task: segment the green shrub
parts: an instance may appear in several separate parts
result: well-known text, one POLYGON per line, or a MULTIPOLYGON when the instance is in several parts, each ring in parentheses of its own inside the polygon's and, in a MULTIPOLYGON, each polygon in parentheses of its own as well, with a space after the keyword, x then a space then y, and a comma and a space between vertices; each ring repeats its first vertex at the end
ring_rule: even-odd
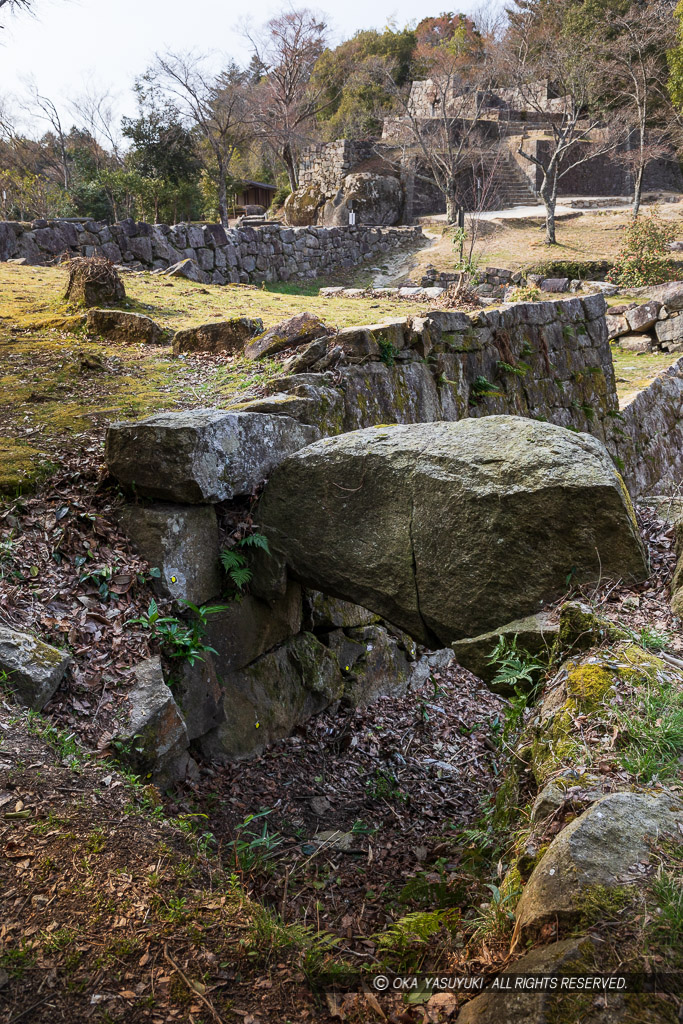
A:
POLYGON ((284 205, 285 201, 291 193, 291 186, 287 183, 285 184, 280 184, 277 189, 273 194, 271 204, 271 209, 277 211, 284 205))
POLYGON ((593 280, 601 278, 608 272, 610 265, 607 260, 551 260, 537 262, 522 269, 525 277, 532 273, 543 277, 558 278, 566 277, 570 279, 589 279, 593 280))
POLYGON ((656 284, 668 280, 670 275, 670 253, 666 246, 676 237, 676 227, 661 220, 655 207, 647 217, 641 217, 626 226, 623 243, 614 263, 607 276, 608 280, 625 287, 637 287, 656 284))
POLYGON ((541 300, 541 292, 536 286, 530 285, 525 286, 519 286, 514 289, 509 296, 507 301, 516 302, 532 302, 541 300))

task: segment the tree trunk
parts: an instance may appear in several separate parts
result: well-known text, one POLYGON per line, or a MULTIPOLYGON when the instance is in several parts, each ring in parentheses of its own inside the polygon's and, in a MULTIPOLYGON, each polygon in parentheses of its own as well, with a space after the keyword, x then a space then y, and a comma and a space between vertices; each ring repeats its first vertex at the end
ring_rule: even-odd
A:
POLYGON ((453 181, 448 181, 445 198, 446 200, 446 208, 447 224, 453 224, 457 223, 458 212, 457 195, 457 190, 453 181))
POLYGON ((644 166, 642 163, 638 169, 635 180, 634 187, 634 195, 632 209, 632 216, 635 221, 638 217, 642 196, 642 190, 644 174, 644 166))
POLYGON ((218 196, 218 201, 219 217, 221 225, 226 229, 229 227, 229 222, 227 202, 227 190, 226 173, 224 167, 220 164, 219 169, 218 196))
POLYGON ((545 179, 539 191, 540 196, 544 204, 546 212, 546 225, 545 244, 550 245, 556 245, 555 213, 557 197, 557 176, 551 169, 545 173, 545 179))
POLYGON ((290 187, 293 193, 298 189, 298 182, 296 162, 293 155, 290 144, 288 142, 284 144, 282 151, 282 158, 288 177, 290 187))

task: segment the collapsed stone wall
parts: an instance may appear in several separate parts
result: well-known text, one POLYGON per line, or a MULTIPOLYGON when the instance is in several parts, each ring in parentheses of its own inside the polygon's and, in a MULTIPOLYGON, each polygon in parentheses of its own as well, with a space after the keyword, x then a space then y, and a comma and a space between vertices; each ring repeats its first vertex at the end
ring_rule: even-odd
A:
MULTIPOLYGON (((142 421, 110 425, 105 456, 110 473, 137 499, 123 514, 123 524, 143 557, 160 569, 160 593, 177 601, 219 604, 228 581, 220 576, 219 553, 240 507, 286 458, 319 439, 369 427, 508 415, 542 421, 593 435, 606 445, 635 497, 650 491, 672 493, 683 473, 683 359, 623 412, 619 410, 602 294, 516 305, 474 314, 436 310, 424 316, 329 332, 283 352, 283 371, 263 397, 224 408, 159 414, 142 421)), ((208 621, 208 641, 215 652, 204 661, 174 669, 170 676, 185 743, 212 757, 246 757, 287 734, 312 715, 339 701, 354 705, 402 691, 454 656, 451 649, 421 656, 412 639, 362 606, 323 594, 288 576, 286 564, 257 548, 250 555, 253 576, 248 594, 239 595, 208 621)), ((342 502, 347 484, 343 478, 335 484, 342 502)))
POLYGON ((192 261, 189 276, 203 283, 255 283, 316 278, 337 270, 351 269, 402 247, 418 246, 427 243, 420 228, 388 228, 364 226, 323 228, 317 227, 288 228, 275 224, 226 230, 215 224, 195 225, 187 224, 169 225, 138 223, 130 219, 113 225, 87 220, 38 220, 31 222, 0 222, 0 261, 24 258, 28 263, 40 265, 56 261, 66 252, 84 256, 103 255, 116 264, 123 264, 132 269, 164 270, 186 260, 192 261))
MULTIPOLYGON (((336 332, 301 347, 264 397, 225 409, 160 414, 142 422, 111 425, 107 440, 107 465, 114 476, 144 502, 129 507, 124 516, 126 528, 142 555, 161 570, 161 593, 196 604, 221 601, 217 578, 221 521, 232 504, 251 494, 283 458, 318 438, 385 423, 417 423, 507 414, 545 420, 608 440, 618 405, 601 294, 555 302, 519 304, 475 315, 446 311, 336 332)), ((399 692, 431 670, 428 657, 419 657, 412 639, 365 609, 303 588, 261 551, 251 557, 254 576, 249 593, 209 620, 208 640, 217 653, 173 674, 173 693, 185 719, 188 741, 210 756, 247 757, 333 702, 365 703, 389 692, 399 692)), ((452 651, 429 656, 447 661, 452 651)))

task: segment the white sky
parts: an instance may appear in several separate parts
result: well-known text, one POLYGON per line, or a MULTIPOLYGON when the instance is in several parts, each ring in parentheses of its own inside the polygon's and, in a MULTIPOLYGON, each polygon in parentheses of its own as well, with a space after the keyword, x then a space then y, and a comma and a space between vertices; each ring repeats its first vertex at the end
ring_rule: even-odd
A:
MULTIPOLYGON (((35 0, 36 17, 14 16, 0 10, 0 22, 6 26, 0 33, 0 99, 22 94, 22 78, 32 74, 40 90, 54 100, 62 111, 68 97, 81 91, 88 77, 116 94, 121 113, 133 114, 136 108, 130 91, 134 78, 145 70, 156 51, 189 49, 228 55, 245 64, 249 59, 248 46, 240 32, 246 16, 257 26, 287 5, 281 0, 266 0, 252 4, 226 0, 58 0, 35 0)), ((347 0, 343 3, 324 0, 320 3, 300 1, 302 6, 310 6, 326 15, 336 41, 346 38, 359 28, 383 28, 392 18, 399 27, 454 6, 450 0, 437 0, 427 8, 412 0, 347 0)), ((472 10, 476 0, 467 0, 453 9, 472 10)), ((30 134, 41 134, 40 125, 34 125, 30 134)))

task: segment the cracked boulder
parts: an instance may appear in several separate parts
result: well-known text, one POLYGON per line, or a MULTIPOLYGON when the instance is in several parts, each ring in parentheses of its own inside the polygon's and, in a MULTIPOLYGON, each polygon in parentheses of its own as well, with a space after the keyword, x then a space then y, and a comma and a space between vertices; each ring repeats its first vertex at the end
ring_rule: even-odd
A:
POLYGON ((441 647, 538 612, 565 592, 568 572, 575 584, 607 579, 644 580, 648 572, 630 499, 604 446, 597 439, 550 424, 517 417, 491 416, 478 419, 374 427, 320 440, 289 457, 271 474, 257 516, 273 550, 287 563, 294 577, 309 587, 372 610, 429 647, 441 647))
POLYGON ((125 487, 142 496, 173 502, 195 504, 220 502, 241 495, 248 495, 268 476, 276 465, 293 452, 320 437, 318 429, 285 416, 261 413, 235 412, 209 408, 157 414, 141 421, 114 423, 107 429, 105 459, 110 472, 125 487))
POLYGON ((69 656, 62 651, 41 641, 32 635, 0 625, 0 680, 13 694, 18 703, 37 711, 41 711, 51 698, 62 680, 71 660, 69 656))

